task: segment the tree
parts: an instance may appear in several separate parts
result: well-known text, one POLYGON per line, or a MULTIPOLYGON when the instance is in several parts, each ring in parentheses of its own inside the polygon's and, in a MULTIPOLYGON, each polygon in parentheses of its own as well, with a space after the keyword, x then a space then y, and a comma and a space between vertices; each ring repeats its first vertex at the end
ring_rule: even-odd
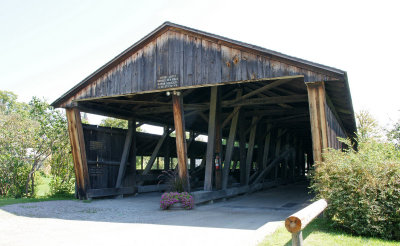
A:
POLYGON ((48 164, 51 168, 52 179, 50 184, 52 193, 68 192, 72 191, 74 174, 70 147, 67 128, 67 120, 63 113, 53 108, 44 100, 33 97, 29 104, 17 102, 17 95, 11 92, 5 91, 0 91, 0 196, 12 196, 34 196, 35 192, 35 174, 43 165, 48 164))
POLYGON ((356 114, 357 125, 357 129, 358 141, 373 138, 378 138, 381 136, 379 127, 377 122, 370 113, 366 110, 362 110, 356 114))
POLYGON ((34 131, 34 128, 38 125, 28 117, 28 112, 24 111, 29 106, 24 103, 17 102, 17 95, 8 91, 0 91, 0 196, 7 196, 12 195, 18 197, 23 195, 24 191, 26 177, 28 173, 28 165, 29 161, 27 157, 32 150, 31 142, 34 131))
POLYGON ((0 111, 6 114, 10 113, 14 109, 16 108, 17 101, 17 95, 12 92, 8 91, 4 91, 0 90, 0 111))
POLYGON ((126 120, 114 118, 108 117, 104 119, 103 118, 100 124, 100 126, 109 127, 117 128, 128 129, 128 121, 126 120))
POLYGON ((400 149, 400 119, 398 122, 394 124, 393 128, 388 131, 387 130, 387 135, 388 139, 394 142, 398 149, 399 147, 400 149))
MULTIPOLYGON (((101 120, 100 126, 109 127, 115 128, 128 129, 128 121, 126 120, 109 117, 106 118, 101 120)), ((142 129, 139 127, 137 127, 136 130, 138 132, 142 132, 142 129)))
POLYGON ((71 171, 72 163, 70 153, 70 148, 67 127, 67 121, 64 115, 59 111, 53 108, 44 100, 34 97, 33 97, 29 104, 30 108, 30 118, 38 123, 38 127, 35 129, 32 144, 33 151, 30 154, 31 166, 26 182, 26 196, 29 192, 29 182, 31 182, 30 195, 34 196, 34 176, 36 171, 47 161, 50 163, 54 177, 61 180, 53 184, 57 186, 57 183, 63 184, 64 182, 69 183, 72 177, 71 171))
POLYGON ((25 191, 25 182, 29 172, 29 161, 27 157, 32 150, 31 143, 34 133, 34 128, 36 127, 36 123, 29 119, 15 113, 5 114, 4 112, 0 112, 0 196, 7 196, 11 195, 17 197, 19 197, 23 195, 25 191))

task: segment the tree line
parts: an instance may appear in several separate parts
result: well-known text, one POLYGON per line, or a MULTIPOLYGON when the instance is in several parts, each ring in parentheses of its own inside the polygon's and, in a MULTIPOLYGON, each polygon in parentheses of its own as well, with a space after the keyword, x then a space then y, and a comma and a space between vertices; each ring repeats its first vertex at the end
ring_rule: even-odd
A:
MULTIPOLYGON (((66 195, 70 194, 74 191, 75 183, 75 178, 68 132, 67 120, 63 111, 50 106, 46 100, 34 97, 27 103, 17 101, 18 97, 14 92, 0 90, 0 196, 5 197, 34 197, 37 185, 38 175, 39 172, 44 173, 50 177, 50 195, 66 195)), ((100 125, 112 127, 127 128, 127 121, 109 118, 104 118, 100 125)), ((87 118, 84 116, 82 120, 84 123, 88 123, 87 118)))

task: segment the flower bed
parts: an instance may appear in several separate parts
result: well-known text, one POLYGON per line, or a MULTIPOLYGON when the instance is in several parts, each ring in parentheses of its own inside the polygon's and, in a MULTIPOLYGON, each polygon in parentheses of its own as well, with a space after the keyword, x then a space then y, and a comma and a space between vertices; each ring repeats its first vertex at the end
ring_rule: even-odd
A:
POLYGON ((161 197, 160 204, 160 208, 164 210, 170 208, 173 204, 177 203, 181 203, 181 207, 188 210, 193 208, 194 206, 194 197, 187 192, 178 193, 180 192, 169 192, 167 193, 163 193, 161 197))

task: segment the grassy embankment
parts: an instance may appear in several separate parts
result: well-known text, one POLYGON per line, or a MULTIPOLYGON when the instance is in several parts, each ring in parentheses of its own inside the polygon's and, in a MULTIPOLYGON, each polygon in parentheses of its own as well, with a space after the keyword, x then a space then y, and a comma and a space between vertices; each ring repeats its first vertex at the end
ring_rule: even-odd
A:
MULTIPOLYGON (((330 224, 328 220, 324 219, 316 219, 307 226, 303 232, 304 245, 311 246, 318 246, 322 245, 327 246, 347 245, 356 246, 399 246, 400 242, 384 240, 375 238, 364 237, 358 236, 354 236, 343 231, 333 228, 330 224)), ((260 246, 281 246, 283 245, 288 246, 292 246, 291 238, 291 234, 283 227, 279 228, 275 233, 266 237, 263 242, 258 245, 260 246)))

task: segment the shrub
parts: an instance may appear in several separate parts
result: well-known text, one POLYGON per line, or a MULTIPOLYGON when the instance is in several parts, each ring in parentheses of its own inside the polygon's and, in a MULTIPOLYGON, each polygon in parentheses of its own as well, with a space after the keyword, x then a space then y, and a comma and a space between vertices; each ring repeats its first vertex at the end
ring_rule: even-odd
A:
POLYGON ((311 186, 316 193, 318 198, 324 198, 328 200, 328 207, 325 214, 332 220, 334 224, 339 226, 354 234, 386 238, 387 239, 400 239, 400 154, 399 150, 395 148, 393 144, 380 142, 374 139, 370 139, 359 143, 357 152, 351 149, 346 151, 330 150, 324 156, 324 162, 315 164, 315 169, 312 179, 311 186))
POLYGON ((161 175, 159 175, 158 179, 160 180, 157 184, 164 183, 167 185, 167 191, 174 192, 184 192, 184 187, 185 181, 180 178, 178 174, 178 170, 176 169, 174 170, 163 171, 161 175))
POLYGON ((179 202, 181 203, 181 207, 188 210, 193 208, 194 206, 194 200, 192 196, 189 193, 185 192, 180 193, 176 192, 168 192, 170 193, 165 193, 161 196, 160 207, 161 209, 165 210, 169 208, 174 204, 179 202))

